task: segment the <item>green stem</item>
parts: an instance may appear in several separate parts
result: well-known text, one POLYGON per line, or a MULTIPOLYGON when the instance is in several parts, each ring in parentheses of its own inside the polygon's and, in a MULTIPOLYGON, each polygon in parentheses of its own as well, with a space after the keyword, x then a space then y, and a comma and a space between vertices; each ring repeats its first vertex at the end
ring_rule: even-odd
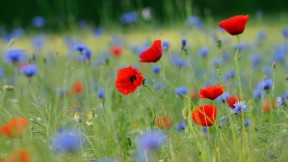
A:
POLYGON ((152 119, 151 128, 153 128, 156 115, 155 116, 154 110, 150 96, 147 90, 147 89, 151 89, 147 86, 145 85, 143 85, 145 90, 145 92, 149 102, 152 115, 152 119))
POLYGON ((243 98, 242 90, 241 81, 239 66, 238 61, 239 52, 240 44, 240 40, 239 35, 236 36, 237 40, 237 47, 234 57, 234 61, 236 69, 236 72, 238 84, 240 97, 242 100, 243 98))

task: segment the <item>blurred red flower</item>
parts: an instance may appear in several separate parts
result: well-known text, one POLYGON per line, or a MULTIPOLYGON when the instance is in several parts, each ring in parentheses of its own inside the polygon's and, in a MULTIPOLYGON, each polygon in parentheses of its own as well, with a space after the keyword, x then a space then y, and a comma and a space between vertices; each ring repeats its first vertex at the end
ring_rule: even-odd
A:
POLYGON ((220 85, 218 86, 208 86, 205 88, 204 89, 200 89, 200 98, 207 98, 213 100, 219 96, 224 92, 224 88, 220 85))
POLYGON ((163 117, 159 117, 155 119, 156 123, 157 126, 161 129, 170 128, 172 126, 171 122, 167 116, 161 116, 163 117))
POLYGON ((111 53, 115 56, 120 56, 122 54, 123 48, 119 46, 114 46, 113 48, 112 46, 111 53))
POLYGON ((249 15, 239 15, 232 17, 228 19, 222 21, 217 25, 227 31, 228 33, 232 35, 236 35, 241 34, 244 30, 247 22, 249 18, 249 15))
POLYGON ((5 124, 0 127, 0 134, 8 137, 11 138, 22 136, 28 124, 28 121, 24 118, 20 117, 20 118, 11 119, 8 123, 5 124))
POLYGON ((72 88, 73 88, 73 91, 77 94, 81 94, 82 93, 84 88, 83 84, 79 81, 75 81, 72 88))
POLYGON ((19 150, 16 150, 7 158, 2 161, 3 162, 31 162, 30 153, 22 149, 17 149, 19 150))
POLYGON ((145 62, 149 63, 152 62, 156 62, 161 58, 162 54, 162 44, 161 40, 155 40, 152 46, 141 54, 140 57, 140 62, 145 62))
POLYGON ((216 106, 212 105, 203 105, 205 106, 201 106, 193 110, 192 114, 192 118, 194 122, 198 125, 203 126, 212 126, 214 123, 216 119, 217 114, 217 110, 216 106))
POLYGON ((125 95, 127 95, 134 92, 137 88, 143 84, 144 78, 140 72, 136 69, 131 66, 125 68, 119 69, 117 76, 116 84, 115 84, 118 91, 125 95))
POLYGON ((241 99, 239 97, 237 98, 233 96, 230 96, 227 100, 228 106, 232 109, 236 108, 235 107, 234 104, 237 102, 241 101, 241 99))

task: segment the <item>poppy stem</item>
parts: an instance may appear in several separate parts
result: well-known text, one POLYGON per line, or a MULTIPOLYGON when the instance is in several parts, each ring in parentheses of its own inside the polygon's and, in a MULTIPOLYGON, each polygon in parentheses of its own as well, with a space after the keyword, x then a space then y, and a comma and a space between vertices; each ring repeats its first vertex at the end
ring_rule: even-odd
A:
POLYGON ((152 119, 151 128, 153 128, 155 120, 156 114, 155 116, 153 105, 152 107, 152 102, 149 94, 147 90, 148 88, 151 92, 152 93, 151 89, 147 86, 145 85, 143 85, 145 90, 145 92, 149 102, 152 115, 152 119))
POLYGON ((236 35, 237 41, 237 46, 236 51, 234 57, 235 69, 236 67, 237 80, 239 88, 239 90, 240 98, 243 99, 242 91, 241 80, 239 67, 238 60, 239 55, 240 41, 239 35, 236 35))

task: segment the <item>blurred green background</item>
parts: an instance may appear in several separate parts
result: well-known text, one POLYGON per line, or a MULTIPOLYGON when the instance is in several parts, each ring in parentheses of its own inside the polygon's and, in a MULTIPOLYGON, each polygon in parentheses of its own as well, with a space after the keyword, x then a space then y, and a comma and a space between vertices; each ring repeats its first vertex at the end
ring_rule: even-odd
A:
POLYGON ((5 0, 1 2, 0 9, 1 13, 0 16, 0 25, 7 27, 16 27, 18 26, 27 27, 31 26, 31 21, 34 16, 43 16, 46 20, 46 26, 56 28, 60 27, 65 28, 74 23, 79 23, 80 21, 98 26, 109 23, 119 23, 121 15, 128 12, 134 11, 141 16, 142 9, 148 7, 151 11, 154 20, 161 23, 169 23, 183 20, 189 16, 194 15, 198 15, 205 18, 210 15, 217 16, 228 17, 235 14, 254 14, 255 16, 257 10, 262 10, 265 14, 287 12, 288 0, 30 0, 26 1, 22 0, 5 0))

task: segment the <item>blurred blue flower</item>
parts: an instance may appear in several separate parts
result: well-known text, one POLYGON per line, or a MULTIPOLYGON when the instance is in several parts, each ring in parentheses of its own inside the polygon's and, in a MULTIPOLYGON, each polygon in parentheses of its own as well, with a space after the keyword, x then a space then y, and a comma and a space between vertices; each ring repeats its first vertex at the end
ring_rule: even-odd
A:
POLYGON ((36 16, 38 17, 34 17, 32 20, 32 25, 37 28, 41 28, 45 26, 46 24, 46 19, 45 18, 41 16, 36 16))
POLYGON ((175 126, 175 130, 178 132, 180 132, 184 130, 185 130, 186 126, 187 128, 187 123, 184 121, 182 121, 175 126))
POLYGON ((105 91, 102 89, 98 91, 98 98, 100 99, 104 99, 105 97, 105 91))
POLYGON ((162 42, 162 45, 163 49, 166 49, 170 47, 170 42, 166 40, 162 42))
POLYGON ((251 121, 249 120, 245 120, 244 125, 246 127, 248 127, 251 123, 251 121))
POLYGON ((31 65, 26 65, 22 67, 21 68, 20 70, 21 74, 26 76, 30 78, 31 77, 35 75, 38 71, 38 67, 35 65, 29 64, 31 65))
POLYGON ((288 105, 286 103, 286 101, 285 97, 278 96, 276 99, 276 107, 280 108, 280 107, 288 105))
POLYGON ((172 63, 176 66, 180 68, 187 66, 188 66, 188 60, 184 59, 182 59, 178 56, 180 55, 172 55, 170 59, 172 63))
POLYGON ((207 47, 203 47, 198 50, 198 55, 202 57, 207 57, 209 53, 209 48, 207 47))
POLYGON ((176 88, 176 92, 175 90, 176 95, 180 96, 185 95, 186 95, 188 91, 186 87, 180 87, 176 88))
POLYGON ((11 49, 7 51, 6 52, 4 55, 4 60, 8 62, 17 63, 21 61, 24 57, 24 50, 20 49, 11 49))
POLYGON ((137 15, 136 12, 130 12, 123 14, 120 18, 121 23, 123 24, 127 24, 136 23, 137 19, 137 15))
POLYGON ((229 81, 235 77, 235 71, 233 70, 228 71, 225 75, 224 78, 225 83, 226 82, 229 81))
POLYGON ((202 29, 204 25, 203 24, 202 20, 197 16, 190 16, 192 17, 188 17, 186 21, 187 24, 193 26, 197 29, 202 29))
POLYGON ((77 51, 81 52, 81 53, 85 50, 89 48, 85 45, 83 44, 75 44, 73 47, 74 50, 77 51))
POLYGON ((254 99, 260 99, 262 96, 262 90, 261 90, 257 88, 257 89, 253 91, 253 95, 254 99))
POLYGON ((260 69, 261 66, 262 56, 261 54, 255 54, 251 56, 251 60, 253 69, 257 70, 260 69))
POLYGON ((234 109, 230 109, 230 113, 233 114, 237 114, 242 112, 246 112, 247 111, 247 107, 245 103, 245 101, 239 101, 234 104, 235 108, 234 109))
POLYGON ((153 150, 161 148, 165 143, 167 138, 165 133, 163 131, 157 130, 149 130, 140 135, 140 136, 137 143, 138 150, 144 151, 153 151, 153 150))
POLYGON ((214 57, 212 61, 212 64, 216 67, 218 67, 220 65, 220 61, 219 58, 215 57, 214 57))
POLYGON ((4 75, 4 72, 2 68, 0 68, 0 79, 2 79, 4 75))
POLYGON ((163 82, 157 82, 155 85, 155 89, 158 90, 164 89, 166 86, 167 85, 163 82))
POLYGON ((286 38, 288 38, 288 29, 283 29, 282 31, 282 35, 286 38))
POLYGON ((84 136, 80 134, 80 132, 75 130, 71 128, 66 128, 68 129, 61 130, 52 137, 51 142, 53 150, 57 152, 69 152, 76 151, 80 149, 84 143, 84 136))
POLYGON ((271 89, 273 85, 273 83, 272 79, 267 79, 263 81, 261 81, 258 85, 258 89, 261 90, 266 90, 267 91, 271 89))
POLYGON ((93 30, 94 36, 99 37, 103 35, 104 33, 104 29, 100 27, 99 27, 97 28, 96 28, 93 30))
POLYGON ((12 32, 11 33, 10 38, 16 39, 23 38, 21 37, 25 36, 25 32, 23 28, 17 27, 19 28, 14 28, 12 32))
POLYGON ((225 103, 228 99, 230 97, 230 93, 226 91, 226 92, 223 93, 223 94, 216 98, 217 102, 220 102, 225 103))
POLYGON ((45 42, 45 38, 42 36, 37 36, 33 38, 32 41, 32 45, 33 45, 35 49, 40 50, 41 50, 45 42))
POLYGON ((157 74, 160 72, 161 67, 158 65, 154 65, 152 68, 153 72, 157 74))
POLYGON ((182 39, 181 44, 182 44, 182 48, 184 48, 186 46, 187 42, 187 40, 186 39, 182 39))
POLYGON ((257 39, 260 41, 265 39, 266 37, 266 33, 263 29, 262 31, 259 31, 257 35, 257 39))
POLYGON ((256 13, 256 17, 258 17, 258 18, 263 16, 263 11, 260 9, 258 9, 256 13))

